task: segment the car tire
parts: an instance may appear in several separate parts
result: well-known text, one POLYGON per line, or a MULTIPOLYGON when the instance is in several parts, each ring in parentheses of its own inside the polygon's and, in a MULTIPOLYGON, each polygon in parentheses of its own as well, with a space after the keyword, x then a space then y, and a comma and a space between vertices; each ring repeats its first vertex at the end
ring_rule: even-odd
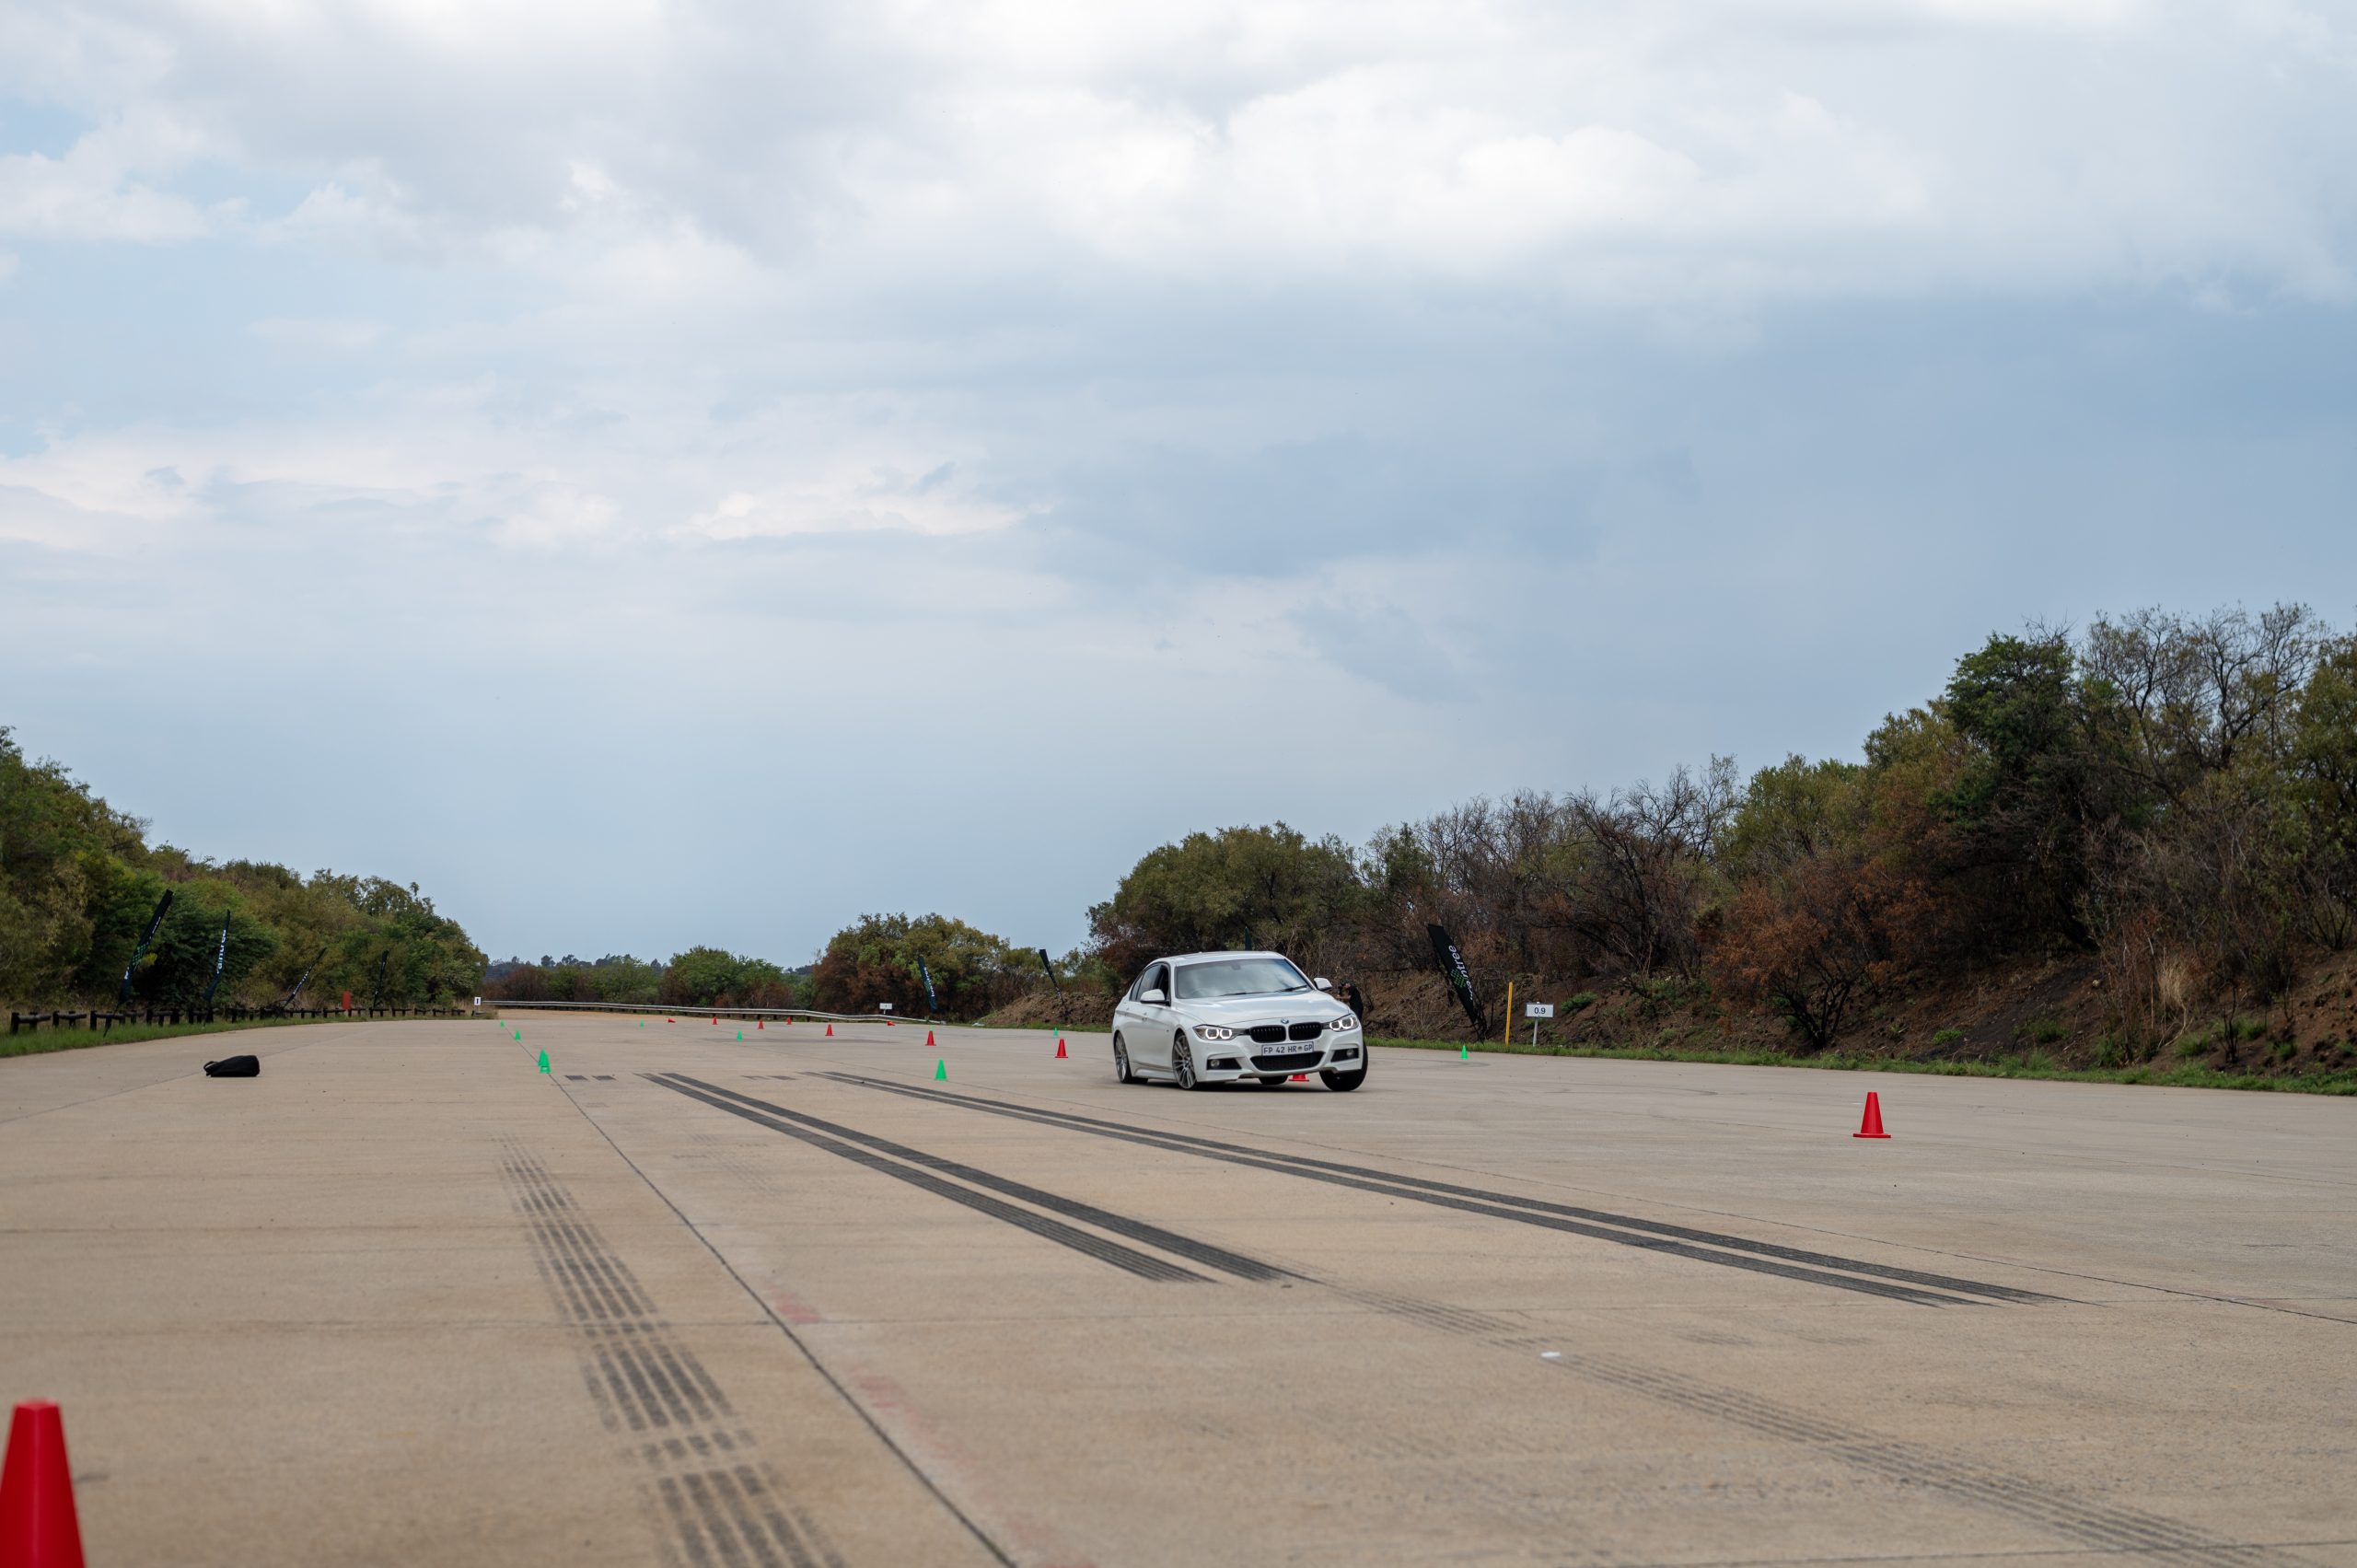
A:
POLYGON ((1357 1089, 1365 1082, 1370 1063, 1370 1055, 1363 1046, 1360 1063, 1355 1071, 1343 1073, 1321 1069, 1320 1077, 1329 1089, 1337 1092, 1347 1092, 1357 1089))
POLYGON ((1172 1067, 1178 1086, 1185 1090, 1193 1090, 1202 1086, 1195 1073, 1190 1048, 1183 1033, 1175 1036, 1172 1050, 1172 1067))
POLYGON ((1117 1078, 1117 1082, 1125 1085, 1134 1084, 1140 1081, 1132 1067, 1123 1038, 1117 1032, 1113 1038, 1112 1045, 1117 1078))

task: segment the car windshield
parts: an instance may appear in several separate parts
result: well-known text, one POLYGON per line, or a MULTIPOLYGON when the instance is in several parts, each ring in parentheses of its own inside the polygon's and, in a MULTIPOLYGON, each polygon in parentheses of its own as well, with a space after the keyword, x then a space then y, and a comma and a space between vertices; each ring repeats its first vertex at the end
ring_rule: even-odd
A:
POLYGON ((1243 958, 1182 965, 1175 972, 1176 997, 1182 1000, 1202 1000, 1290 993, 1311 989, 1310 983, 1295 966, 1282 958, 1243 958))

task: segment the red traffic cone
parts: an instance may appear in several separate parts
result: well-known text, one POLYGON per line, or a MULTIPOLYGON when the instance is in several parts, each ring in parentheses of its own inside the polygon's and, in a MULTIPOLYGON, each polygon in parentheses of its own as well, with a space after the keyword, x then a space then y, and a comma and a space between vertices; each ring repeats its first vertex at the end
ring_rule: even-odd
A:
POLYGON ((935 1047, 935 1032, 929 1028, 926 1043, 928 1048, 935 1047))
POLYGON ((1059 1035, 1056 1045, 1055 1059, 1069 1059, 1064 1040, 1059 1035))
POLYGON ((85 1568, 59 1408, 52 1401, 35 1400, 16 1405, 0 1480, 0 1562, 27 1568, 85 1568))
POLYGON ((1853 1138, 1876 1139, 1887 1139, 1890 1135, 1884 1131, 1877 1093, 1870 1090, 1866 1098, 1861 1130, 1853 1134, 1853 1138))
POLYGON ((711 1019, 712 1024, 716 1027, 717 1023, 717 1018, 715 1014, 711 1019))
POLYGON ((1306 1081, 1306 1074, 1296 1074, 1292 1075, 1289 1081, 1298 1083, 1306 1081))
POLYGON ((826 1038, 832 1038, 833 1032, 830 1022, 826 1025, 825 1032, 826 1038))
POLYGON ((757 1019, 757 1031, 762 1030, 765 1026, 763 1020, 757 1019))

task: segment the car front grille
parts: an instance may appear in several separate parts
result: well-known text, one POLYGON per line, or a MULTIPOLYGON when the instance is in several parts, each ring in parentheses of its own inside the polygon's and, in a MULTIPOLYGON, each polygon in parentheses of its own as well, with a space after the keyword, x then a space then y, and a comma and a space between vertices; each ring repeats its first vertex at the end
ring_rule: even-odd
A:
POLYGON ((1253 1068, 1265 1072, 1289 1072, 1302 1070, 1315 1063, 1315 1057, 1305 1054, 1272 1054, 1263 1053, 1251 1058, 1253 1068))
POLYGON ((1254 1026, 1250 1030, 1250 1038, 1257 1043, 1266 1044, 1280 1042, 1286 1038, 1285 1027, 1279 1025, 1254 1026))
POLYGON ((1295 1041, 1315 1040, 1323 1031, 1324 1026, 1318 1021, 1293 1023, 1290 1027, 1289 1038, 1295 1041))

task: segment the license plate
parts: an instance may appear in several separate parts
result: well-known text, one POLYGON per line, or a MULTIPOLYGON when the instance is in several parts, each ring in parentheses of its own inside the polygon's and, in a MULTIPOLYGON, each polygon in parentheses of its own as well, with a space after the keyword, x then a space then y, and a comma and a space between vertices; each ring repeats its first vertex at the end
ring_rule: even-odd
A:
POLYGON ((1280 1055, 1315 1054, 1319 1048, 1315 1043, 1280 1042, 1270 1046, 1261 1053, 1280 1055))

